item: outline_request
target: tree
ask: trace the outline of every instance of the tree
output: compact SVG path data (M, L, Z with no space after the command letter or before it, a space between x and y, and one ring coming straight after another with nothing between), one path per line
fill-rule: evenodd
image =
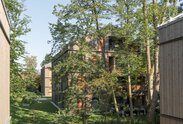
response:
M61 49L64 49L64 46L72 44L73 45L77 45L79 48L77 52L70 55L56 67L57 73L64 67L64 72L61 77L67 77L63 75L67 75L70 74L72 78L71 84L68 88L67 93L68 94L67 98L67 102L71 102L69 99L77 100L80 94L82 100L84 100L84 105L86 105L90 102L86 102L86 95L90 94L91 92L94 93L90 88L91 83L93 79L98 78L100 74L100 70L107 70L106 65L104 43L104 36L107 34L103 34L102 27L103 29L102 19L106 19L107 15L107 11L109 11L109 7L108 4L109 0L83 0L85 1L79 0L75 0L65 6L63 5L59 5L55 6L53 13L57 16L58 20L57 19L57 24L51 24L50 29L53 39L49 42L53 44L52 51L53 53L60 52ZM96 50L95 46L90 45L87 41L89 40L92 41L97 41L97 44L100 44L102 51L102 61L99 61L95 66L92 62L92 56L96 56L98 59L97 55L93 55L92 51ZM87 88L86 90L78 90L78 82L84 83ZM85 115L87 106L84 106ZM77 74L73 74L72 71L77 72ZM75 100L73 106L78 102ZM87 60L84 59L86 56Z
M41 67L45 66L44 65L49 63L53 61L52 60L53 58L51 54L46 54L44 59L41 63Z
M117 23L119 26L120 27L118 31L117 32L118 37L119 37L122 39L119 44L122 44L121 47L117 48L117 58L118 56L117 62L121 67L121 69L125 76L127 76L128 88L128 94L130 106L130 114L132 118L133 116L133 108L132 97L131 84L133 81L131 80L131 76L140 68L142 63L141 55L139 52L142 51L134 46L140 46L140 45L136 39L137 35L137 18L134 18L136 14L136 10L138 6L139 2L140 1L134 0L117 0L116 4L114 6L114 12L117 16ZM144 72L139 72L142 73Z
M131 84L134 82L131 77L138 77L138 74L146 75L146 79L148 88L148 106L150 107L149 112L149 122L153 122L152 119L154 118L155 108L157 101L159 83L159 68L158 61L159 51L158 45L159 41L158 36L157 26L162 23L168 20L171 16L175 16L177 13L176 0L172 0L160 1L154 0L150 1L144 0L115 0L113 9L109 0L76 0L65 6L61 5L56 5L53 12L58 18L57 24L51 24L50 29L53 37L53 41L49 41L53 44L53 51L60 51L66 44L75 42L76 41L85 41L82 39L89 36L92 40L96 40L101 46L102 56L101 55L102 61L100 61L101 66L100 68L99 75L93 78L96 85L101 84L104 82L110 82L103 86L106 88L112 84L110 83L114 81L113 87L116 80L112 80L109 75L111 75L114 73L108 73L105 54L104 37L109 33L114 34L121 40L119 44L120 47L116 48L116 52L115 57L117 57L117 63L120 67L120 71L127 77L128 87L128 93L130 100L131 116L133 110L132 99ZM108 24L110 17L114 17L116 19L115 23L115 27ZM111 16L111 10L114 16ZM106 23L102 23L105 19ZM102 79L106 76L106 80ZM110 92L109 88L107 91ZM117 107L115 106L115 107L117 111Z
M146 52L147 68L147 77L148 93L148 98L147 102L148 102L147 104L149 105L152 98L152 95L153 91L152 93L153 80L152 80L154 68L152 67L151 66L151 55L150 44L149 35L148 31L149 33L148 27L149 29L148 22L147 7L147 1L145 0L142 1L143 7L143 26L142 35L142 39L146 47Z
M146 23L148 22L149 27L152 29L149 33L151 35L149 35L145 33L142 35L144 35L143 37L149 36L150 40L151 38L153 42L152 43L151 51L153 54L148 53L148 50L147 53L147 58L149 62L152 62L152 66L150 65L149 65L148 70L147 72L150 73L149 82L149 86L152 85L151 90L152 88L152 94L149 104L150 102L150 106L148 116L149 117L148 119L149 123L154 123L155 111L156 105L157 105L159 90L160 81L159 80L159 49L158 45L159 41L158 34L157 26L162 23L168 20L171 16L175 16L177 13L176 1L169 0L165 1L161 1L161 2L156 0L152 0L152 3L149 3L147 7L148 7L148 9L144 9L146 8L146 1L142 1L143 7L144 20L144 24L146 31L147 29ZM148 47L148 39L145 39L147 43L147 49ZM153 84L151 84L151 79L153 79ZM150 11L148 12L150 14L146 15L147 13L146 11ZM151 70L152 70L151 72L150 70L150 66L151 66ZM153 72L155 73L153 74L152 72ZM151 54L151 58L150 56ZM152 60L149 60L150 59Z
M62 80L62 84L65 80L67 83L68 88L64 91L63 91L65 98L63 102L62 100L62 104L64 101L64 107L67 111L69 115L82 114L87 114L90 110L90 103L91 99L89 98L92 93L91 85L91 81L98 71L97 68L96 63L93 59L93 57L96 54L92 52L91 49L90 45L84 40L86 39L81 40L76 42L77 43L74 44L78 46L78 50L74 52L68 53L64 60L59 62L53 69L54 73L56 73L56 77L60 80ZM78 108L77 106L78 100L82 101L82 108Z
M100 70L102 71L98 77L96 77L92 80L92 84L91 85L94 90L94 92L93 93L97 95L99 99L99 103L101 107L98 109L100 109L101 112L101 109L101 108L105 108L105 110L102 110L102 112L107 112L110 105L109 104L109 99L111 95L112 97L112 98L115 110L118 116L119 112L118 104L116 98L116 89L120 86L117 83L118 79L117 77L121 74L120 71L116 70L114 70L111 72L110 73L104 70ZM106 92L103 94L99 92L101 92Z
M24 63L24 68L22 74L21 74L24 81L26 85L26 91L31 92L37 93L38 91L39 83L41 83L37 81L39 81L39 77L38 72L36 69L37 65L37 61L36 56L26 56L24 59L25 65Z
M25 12L24 6L22 1L14 0L5 0L5 4L6 6L9 19L10 23L10 31L11 29L10 35L10 39L11 43L10 48L10 82L11 96L11 100L15 100L19 95L20 97L23 91L24 93L25 89L25 84L21 78L22 66L18 61L18 60L24 56L25 52L25 45L24 47L25 42L21 40L20 41L20 36L24 35L30 31L29 27L28 29L28 24L30 21L29 17L28 16L23 14L24 10Z
M73 41L77 41L78 36L79 37L88 36L92 36L92 38L97 40L101 45L103 45L102 40L106 34L102 34L101 28L102 29L104 24L103 21L108 19L110 17L108 13L110 11L109 6L109 1L111 0L91 0L93 1L87 0L83 1L79 0L74 0L76 1L71 1L71 3L65 6L60 4L54 7L54 9L53 14L58 17L58 19L57 24L51 24L50 29L53 39L53 40L49 41L53 44L52 51L54 51L59 52L62 47L63 46L68 43ZM103 55L104 53L104 47L103 49Z

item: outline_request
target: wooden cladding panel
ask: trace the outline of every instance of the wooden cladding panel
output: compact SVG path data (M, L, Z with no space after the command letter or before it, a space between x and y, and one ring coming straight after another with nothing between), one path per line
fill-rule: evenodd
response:
M160 124L183 124L183 121L182 120L174 119L166 117L160 117Z
M159 28L160 38L160 43L163 43L168 41L173 40L175 39L183 36L182 31L183 33L183 27L182 29L183 25L183 19L180 19L180 20L173 22Z
M161 114L163 114L179 118L183 118L183 89L182 91L183 85L183 40L179 40L179 41L172 42L165 44L160 45L160 70L161 92L160 96L161 102L160 104L161 108Z
M166 46L162 45L160 47L160 79L161 85L160 83L161 87L160 85L160 91L164 91L165 92L161 92L160 97L161 100L160 101L161 110L160 108L161 112L162 113L166 113L165 109L164 109L165 107L163 106L168 106L167 104L167 100L166 102L167 99L166 97L167 97L166 93L167 94L166 90L167 92L166 88L167 89L166 87L167 85L162 84L167 81L165 81L165 80L167 76L168 68L166 67L168 64L168 61L166 59L165 53L168 54L166 51L165 47ZM163 64L164 62L165 60L167 63L167 64Z
M179 48L180 46L179 51L179 87L180 91L179 89L179 95L178 93L180 101L179 102L180 108L179 106L180 112L179 111L180 117L182 117L183 119L183 47L182 49L183 45L183 41L181 42L180 43Z

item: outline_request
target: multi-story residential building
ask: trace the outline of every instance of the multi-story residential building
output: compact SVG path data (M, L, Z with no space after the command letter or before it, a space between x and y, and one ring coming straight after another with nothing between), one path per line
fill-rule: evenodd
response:
M10 83L10 48L10 39L9 41L10 26L6 11L6 9L3 0L0 0L0 124L10 124L10 89L9 91Z
M107 67L109 72L111 72L117 66L114 54L115 47L123 47L123 43L125 39L126 38L123 38L119 39L114 36L108 36L99 44L97 41L88 39L87 40L91 45L95 47L94 53L98 55L96 56L101 56L101 60L102 58L102 51L104 47L105 54L105 58ZM64 92L70 85L70 77L69 73L67 77L62 79L61 78L57 78L59 77L57 73L53 72L52 75L53 79L53 83L52 87L53 91L52 97L52 101L59 106L59 107L64 108L64 98L65 100ZM136 105L133 107L142 107L144 108L146 104L145 101L145 97L146 99L145 93L144 86L140 85L133 85L132 88L134 98L136 98L139 100L133 99L133 103ZM59 53L55 56L53 60L52 65L53 68L59 64L57 63L59 63L65 60L69 55L73 53L73 51L77 51L79 49L78 46L70 44L71 45L68 45ZM116 96L119 104L128 104L128 99L124 98L121 98L121 96ZM109 104L109 106L101 104L100 106L100 110L102 111L106 111L110 109L111 106ZM105 96L105 102L103 103L112 103L112 99L109 95L108 97ZM118 78L122 78L121 80L119 79L119 84L123 85L123 86L127 93L127 89L126 84L122 84L123 80L124 77L120 77ZM93 95L91 99L93 100L97 100L98 99L97 96ZM83 104L80 102L77 103L79 104L78 106ZM106 94L104 92L103 94L101 90L101 94L105 95ZM144 82L146 82L142 79L139 79ZM62 73L62 70L59 72Z
M51 67L52 69L51 64L51 63L47 64L41 69L41 92L44 96L51 97L52 95L52 72Z
M91 43L91 45L95 47L95 51L92 52L94 52L100 56L102 55L102 50L104 46L105 48L105 54L106 62L108 66L109 71L113 71L112 70L115 66L115 60L113 55L114 51L114 41L112 36L108 36L101 42L100 43L102 44L98 44L98 42L89 38L86 39L87 41ZM56 104L60 107L64 107L64 103L60 101L64 101L64 98L63 91L67 89L69 82L69 74L67 78L63 79L56 79L58 78L54 72L52 75L53 78L52 97L53 102ZM52 62L52 66L53 68L60 62L64 61L65 57L66 59L69 54L72 54L73 51L77 51L79 49L78 46L70 44L66 46L61 52L56 55L55 56Z

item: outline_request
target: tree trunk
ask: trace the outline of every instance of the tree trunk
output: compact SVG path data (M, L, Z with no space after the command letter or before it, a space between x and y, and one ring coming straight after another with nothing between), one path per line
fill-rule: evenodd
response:
M130 106L130 117L133 118L133 109L132 96L131 83L131 78L130 69L130 65L128 65L128 71L129 69L128 74L128 94Z
M147 10L147 5L146 0L143 0L143 8L144 24L144 42L146 46L146 50L147 64L147 76L148 92L148 99L147 103L149 106L151 99L152 101L153 86L153 79L152 81L153 76L152 76L153 74L151 72L151 60L150 47L150 43L148 37L148 25Z
M146 48L147 62L147 71L148 85L148 102L149 104L152 99L153 89L153 73L151 73L151 69L152 71L151 66L151 60L150 49L149 40L146 41L147 45L146 43Z
M117 102L116 98L113 87L112 88L112 92L114 103L115 110L118 115L119 113L119 111Z
M150 124L154 124L155 118L155 111L158 99L159 89L160 84L159 75L160 77L159 72L159 48L160 47L156 46L155 51L155 65L154 69L155 69L154 73L154 77L153 90L153 97L151 103L151 104L148 115L149 116L148 120Z
M162 16L160 19L160 23L162 23L166 20L165 16L167 13L167 11L168 7L167 9L168 3L168 1L166 1L163 3L163 7L164 11L163 10L161 14Z
M173 0L173 8L174 12L173 10L173 16L176 16L178 12L177 9L177 5L176 7L177 3L177 0Z
M132 96L131 81L131 74L130 69L130 65L128 62L128 93L130 108L130 117L133 118L133 109ZM128 41L129 43L129 39L128 39L130 35L130 34L127 30L126 35L127 39L126 37L127 45L128 54L130 52L129 49L130 49L129 46ZM129 5L127 0L125 0L126 13L128 16L129 12ZM130 24L129 20L130 21L128 17L126 17L126 24L130 25L128 24ZM128 55L127 56L128 58Z
M157 11L157 2L156 0L152 0L153 4L153 25L155 30L154 34L155 32L154 43L155 46L154 51L154 75L153 90L153 95L150 106L148 114L148 120L149 124L154 124L155 122L154 123L155 119L155 111L158 99L159 85L160 85L159 76L159 53L158 40L159 42L158 37L157 28L158 22L156 13Z

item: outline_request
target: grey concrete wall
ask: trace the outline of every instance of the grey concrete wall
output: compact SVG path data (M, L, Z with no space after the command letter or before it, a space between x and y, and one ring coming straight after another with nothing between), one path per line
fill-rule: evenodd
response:
M9 81L10 83L9 75L10 77L10 45L8 41L9 33L9 24L7 18L2 0L0 0L0 19L1 23L0 28L0 124L9 124L10 118L10 91L9 89L10 85Z

